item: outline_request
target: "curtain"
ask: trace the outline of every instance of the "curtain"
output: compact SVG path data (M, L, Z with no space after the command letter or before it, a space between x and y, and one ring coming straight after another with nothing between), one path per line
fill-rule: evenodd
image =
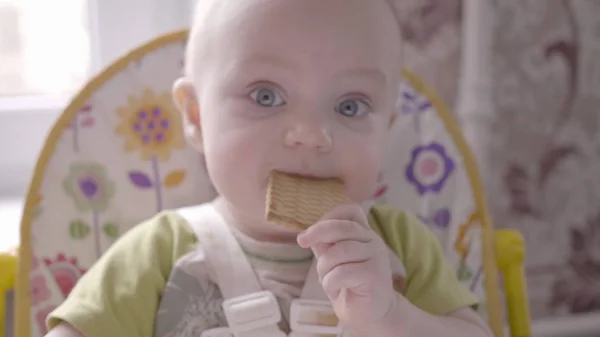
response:
M412 4L405 7L404 20L407 65L438 92L455 113L478 159L493 219L497 227L516 228L524 235L527 245L526 269L533 320L552 319L559 316L574 317L600 311L600 0L438 0L416 1L401 0Z

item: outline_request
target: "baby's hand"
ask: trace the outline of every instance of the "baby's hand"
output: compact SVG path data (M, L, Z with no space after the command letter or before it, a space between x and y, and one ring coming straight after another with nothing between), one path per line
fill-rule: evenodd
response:
M325 292L331 301L338 317L344 326L356 329L362 329L365 325L370 326L382 320L395 304L397 296L393 289L390 263L386 245L382 239L369 227L367 219L360 206L356 205L348 205L335 208L324 216L320 221L298 236L298 244L303 247L312 249L317 259L317 270Z

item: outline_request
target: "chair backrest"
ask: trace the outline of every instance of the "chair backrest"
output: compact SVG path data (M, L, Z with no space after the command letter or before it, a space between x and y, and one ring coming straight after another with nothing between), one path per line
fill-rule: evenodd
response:
M53 127L38 161L27 198L23 217L17 298L16 335L21 337L40 336L45 333L44 317L62 302L78 279L115 240L132 226L161 210L201 203L213 198L215 193L205 173L201 156L185 143L179 115L170 97L171 85L182 72L187 32L178 32L155 39L127 54L89 82L73 100ZM381 176L381 185L373 199L417 213L438 237L447 255L455 266L460 279L483 300L488 302L488 313L496 315L498 295L496 270L493 262L491 229L474 160L457 126L441 101L413 75L405 71L403 84L399 91L398 114L392 128L385 169Z

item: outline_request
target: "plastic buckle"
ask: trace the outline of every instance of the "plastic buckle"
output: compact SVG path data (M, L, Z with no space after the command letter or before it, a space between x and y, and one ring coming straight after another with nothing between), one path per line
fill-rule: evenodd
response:
M340 336L343 330L330 302L326 301L295 299L291 305L290 318L291 330L294 332L289 336L320 335L331 335Z
M281 312L277 301L274 295L269 291L262 291L225 300L222 305L229 326L229 330L236 336L240 333L252 330L261 329L272 325L276 327L281 318Z
M217 328L206 330L202 333L200 337L253 337L289 337L274 326L271 328L264 328L251 331L240 332L236 334L233 333L232 330L227 327Z
M292 332L287 336L290 337L355 337L353 334L348 331L344 330L341 334L333 335L327 335L310 333Z
M200 337L234 337L234 336L230 329L225 327L223 328L215 328L203 331Z

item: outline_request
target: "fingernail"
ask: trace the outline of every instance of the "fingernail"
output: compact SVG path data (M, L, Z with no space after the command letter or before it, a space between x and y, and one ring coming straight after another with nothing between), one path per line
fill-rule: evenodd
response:
M306 235L306 231L302 231L304 232L299 233L297 237L297 242L301 247L302 245L302 243L301 242Z

